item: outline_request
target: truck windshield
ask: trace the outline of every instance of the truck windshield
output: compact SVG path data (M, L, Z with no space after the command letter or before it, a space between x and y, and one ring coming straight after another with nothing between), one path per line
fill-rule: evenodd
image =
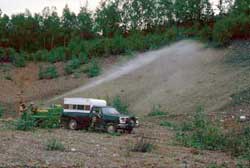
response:
M103 108L103 113L105 114L109 114L114 115L115 114L119 114L119 112L114 108Z

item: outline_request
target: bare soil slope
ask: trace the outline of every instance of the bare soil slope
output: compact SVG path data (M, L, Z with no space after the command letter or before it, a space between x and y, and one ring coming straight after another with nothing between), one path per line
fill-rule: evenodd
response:
M138 115L145 115L150 111L153 105L162 105L169 113L180 114L187 114L195 109L199 105L204 105L207 111L213 111L223 106L230 101L230 94L237 90L239 81L241 86L247 85L249 81L246 75L244 78L240 74L246 70L224 64L224 57L227 51L205 48L203 44L190 40L185 40L155 51L140 54L134 59L124 65L118 65L105 73L97 79L86 84L79 88L54 98L49 102L54 101L61 102L63 97L81 96L82 97L97 97L102 98L113 97L117 95L124 97L131 106L131 110Z

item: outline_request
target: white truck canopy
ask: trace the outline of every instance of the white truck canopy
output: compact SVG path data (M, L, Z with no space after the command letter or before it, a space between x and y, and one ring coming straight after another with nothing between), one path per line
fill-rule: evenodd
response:
M107 102L104 100L99 99L83 98L64 98L64 104L67 105L90 105L92 108L92 106L96 106L100 107L107 106Z

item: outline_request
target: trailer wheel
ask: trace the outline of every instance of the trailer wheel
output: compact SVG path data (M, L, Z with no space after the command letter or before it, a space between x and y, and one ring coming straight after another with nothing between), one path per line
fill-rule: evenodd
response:
M107 132L111 134L116 132L117 129L116 128L113 124L108 124L106 130Z
M77 121L75 119L71 119L68 124L68 128L72 130L76 130L78 126Z

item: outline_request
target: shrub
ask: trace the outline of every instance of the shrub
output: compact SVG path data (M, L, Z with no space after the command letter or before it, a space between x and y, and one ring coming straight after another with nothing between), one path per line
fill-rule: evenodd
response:
M79 68L81 64L81 61L77 58L73 58L72 60L68 61L64 68L66 74L72 74L75 70Z
M146 48L144 44L144 40L143 35L139 34L141 33L135 32L127 38L128 48L129 49L133 51L144 51Z
M92 60L92 61L89 66L87 70L87 73L89 77L95 77L101 74L101 67L97 64L95 60Z
M49 66L45 68L40 67L39 72L39 79L51 79L56 78L58 77L58 73L56 67L54 65L50 65L52 66Z
M216 125L215 124L208 121L205 116L203 107L198 107L196 113L192 122L193 127L191 131L183 131L177 132L176 136L177 140L186 146L191 147L193 147L201 149L213 150L224 149L226 140L224 135L221 129Z
M250 104L250 88L246 89L237 93L231 95L232 99L232 105L239 105L246 104Z
M213 32L212 28L206 25L207 26L205 26L199 31L198 36L202 39L200 40L207 41L211 41L213 38Z
M128 107L130 106L123 101L122 100L120 96L115 96L113 100L111 105L117 109L120 113L124 114L128 114L129 112Z
M64 151L65 149L64 145L58 140L53 138L54 139L49 139L46 144L46 150L51 151Z
M32 60L36 62L39 61L44 61L44 62L48 61L48 57L49 53L48 50L44 50L46 49L42 50L39 50L33 54L32 55Z
M245 127L241 130L233 130L227 134L226 138L227 138L226 144L226 148L235 156L241 156L249 161L250 161L250 144L249 140L250 136L250 127L246 126L248 127Z
M80 62L84 64L88 64L89 63L89 59L88 55L84 52L80 52L79 57Z
M13 81L12 77L8 74L9 75L7 75L4 77L6 80Z
M54 63L60 61L64 61L66 59L65 56L65 52L63 47L59 47L57 48L56 48L50 51L48 55L48 61L52 63Z
M4 109L2 105L0 103L0 119L2 117L4 113Z
M141 153L151 152L154 146L150 139L147 138L143 136L139 138L138 138L137 142L132 146L132 150L130 151L137 152L143 152Z
M163 111L162 110L160 105L153 105L152 109L150 113L147 115L152 117L155 116L164 116L168 115L168 113Z
M161 121L160 123L160 127L161 126L169 128L176 128L176 125L168 121Z
M12 63L17 67L25 67L26 63L26 61L23 54L14 53L16 54L13 56L13 60Z
M117 35L113 37L108 44L109 44L107 50L106 48L106 53L108 49L108 53L106 54L111 54L115 55L125 53L125 51L126 51L128 47L126 39L120 35Z

